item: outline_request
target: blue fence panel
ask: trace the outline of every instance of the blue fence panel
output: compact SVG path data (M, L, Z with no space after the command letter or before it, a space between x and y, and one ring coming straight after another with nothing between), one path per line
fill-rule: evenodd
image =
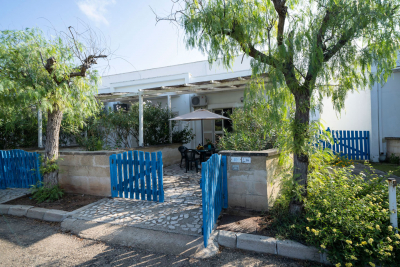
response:
M110 156L110 172L111 194L112 197L117 197L134 199L149 200L164 202L163 177L163 169L162 152L152 153L144 153L141 151L130 151L119 154L114 154Z
M32 185L36 185L38 181L41 181L39 155L38 153L27 152L22 150L9 150L7 151L0 151L0 189L11 188L28 188Z
M350 159L355 160L370 160L370 154L369 131L353 131L331 130L328 127L327 132L331 133L333 141L333 145L322 140L318 141L317 145L323 149L326 148L331 148L334 153L340 153L346 156ZM318 134L324 134L321 130Z
M202 162L202 176L201 180L202 198L203 224L203 230L204 246L207 247L209 237L213 230L218 218L223 208L227 208L228 204L227 185L227 171L226 156L222 156L214 153L207 162Z

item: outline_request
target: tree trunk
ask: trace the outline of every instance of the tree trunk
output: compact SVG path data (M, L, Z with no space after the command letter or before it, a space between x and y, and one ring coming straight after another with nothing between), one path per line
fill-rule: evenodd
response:
M54 106L52 112L48 111L48 117L46 133L45 153L44 162L45 172L43 176L43 181L46 186L53 186L58 184L58 168L54 169L49 166L56 164L56 160L58 159L59 147L59 136L61 123L63 115L63 112L59 110L58 106Z
M305 154L299 149L304 147L308 141L308 134L310 114L310 104L311 99L308 90L302 91L294 94L296 104L295 119L295 127L294 142L295 146L293 159L294 165L293 174L293 178L296 184L303 186L302 196L305 197L307 196L307 181L309 160L308 155ZM290 211L292 214L301 213L303 209L303 202L297 199L293 198L290 204Z

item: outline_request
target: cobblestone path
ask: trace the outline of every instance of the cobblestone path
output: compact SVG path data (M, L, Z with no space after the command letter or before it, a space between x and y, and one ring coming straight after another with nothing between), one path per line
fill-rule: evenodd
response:
M0 192L0 204L3 203L7 202L14 199L21 197L29 193L29 189L25 188L9 188L7 189L1 189Z
M191 171L187 173L177 165L164 167L164 190L165 202L161 203L150 201L119 198L111 199L104 199L89 207L73 215L73 218L118 224L179 233L193 235L201 235L202 217L201 200L201 191L199 183L202 174Z

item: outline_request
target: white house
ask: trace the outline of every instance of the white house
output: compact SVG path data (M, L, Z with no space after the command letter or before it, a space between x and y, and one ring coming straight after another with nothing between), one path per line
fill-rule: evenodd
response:
M226 70L223 66L216 63L210 67L208 61L203 61L119 74L102 77L102 85L99 89L99 97L109 108L116 104L127 104L133 101L145 101L160 102L171 107L174 113L180 115L188 113L199 107L207 109L220 114L225 114L234 108L243 106L243 100L244 90L251 74L250 57L239 57L235 62L231 70ZM333 130L347 130L370 131L371 161L377 161L381 152L386 153L386 146L385 137L400 137L400 71L397 67L385 85L376 84L371 88L348 94L345 103L345 109L339 114L334 111L330 99L323 99L323 109L313 115L313 119L320 119L323 124ZM204 138L215 140L215 135L223 135L223 129L229 127L229 121L204 121ZM190 125L197 137L189 145L193 147L202 142L201 137L201 122L190 122Z

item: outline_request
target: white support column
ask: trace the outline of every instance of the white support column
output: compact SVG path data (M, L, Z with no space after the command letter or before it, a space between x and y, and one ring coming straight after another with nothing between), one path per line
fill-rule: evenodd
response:
M171 118L172 112L171 113L172 108L171 99L171 95L168 95L167 98L167 102L168 108L170 112L170 114L169 118ZM169 142L172 143L172 122L173 121L169 120Z
M144 146L143 135L143 96L141 93L139 96L139 146Z
M38 146L39 148L43 148L42 133L42 112L40 108L38 108L38 114L37 112L38 122Z

